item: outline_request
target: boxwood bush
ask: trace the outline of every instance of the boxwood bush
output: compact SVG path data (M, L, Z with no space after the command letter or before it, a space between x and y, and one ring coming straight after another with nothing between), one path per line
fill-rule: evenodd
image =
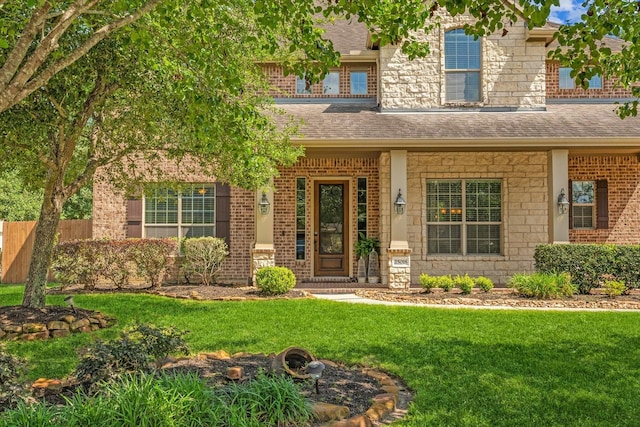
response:
M536 271L543 273L555 273L566 272L570 274L574 284L578 286L579 292L583 294L588 294L592 288L596 287L608 277L614 277L618 280L624 282L629 289L640 288L640 245L581 244L557 244L553 245L540 245L536 247L534 257Z
M263 292L268 295L278 295L286 293L296 285L296 278L293 272L289 269L285 267L278 267L270 266L261 268L256 272L256 286Z

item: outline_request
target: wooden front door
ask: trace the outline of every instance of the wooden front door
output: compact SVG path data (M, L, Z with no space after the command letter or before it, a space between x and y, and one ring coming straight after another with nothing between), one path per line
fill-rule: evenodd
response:
M315 181L314 186L315 203L314 210L315 221L314 226L314 276L349 276L349 233L348 210L349 181Z

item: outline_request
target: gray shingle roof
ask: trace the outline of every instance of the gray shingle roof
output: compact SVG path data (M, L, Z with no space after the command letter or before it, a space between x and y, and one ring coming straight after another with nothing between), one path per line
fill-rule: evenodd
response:
M381 147L390 145L397 146L430 148L495 146L514 147L558 147L562 146L573 147L640 147L640 118L633 117L622 120L614 113L615 105L602 103L580 104L576 103L548 105L545 111L484 112L480 111L466 112L379 113L374 105L337 103L315 104L292 103L278 105L290 114L303 120L298 140L304 145L317 146Z

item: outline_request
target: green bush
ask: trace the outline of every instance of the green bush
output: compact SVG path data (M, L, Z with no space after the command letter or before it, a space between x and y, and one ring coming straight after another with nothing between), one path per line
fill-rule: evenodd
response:
M567 273L544 273L520 274L513 275L510 280L508 286L517 290L522 295L526 297L545 299L552 299L573 296L577 291L576 286L571 283L571 276Z
M278 295L286 293L295 287L296 283L296 278L293 272L289 269L285 267L263 267L258 270L256 274L256 286L264 293L268 295Z
M494 285L492 281L488 278L483 276L480 276L475 278L475 285L481 289L482 291L487 292L491 291L494 287Z
M146 281L153 287L157 287L161 285L164 278L170 270L174 261L178 246L176 239L130 239L130 252L131 258L136 267L136 274L145 277Z
M433 288L438 287L438 278L434 276L431 276L423 272L420 276L420 283L427 293L431 293Z
M472 290L475 285L475 281L467 274L463 276L458 275L453 279L454 283L454 286L460 289L462 294L471 294Z
M181 249L184 256L184 260L181 266L186 277L195 276L204 285L210 285L215 283L215 277L229 253L226 242L222 238L208 237L201 237L197 238L188 238L183 240L181 244Z
M603 293L611 297L619 296L626 292L627 288L624 282L615 280L606 280L602 286Z
M160 328L145 324L137 324L133 327L123 330L119 339L107 342L99 340L95 342L83 351L83 355L74 373L75 377L84 385L91 386L101 381L117 378L124 374L137 372L148 373L152 371L152 361L158 366L168 354L177 352L188 353L188 348L184 339L186 332L178 331L174 328Z
M438 277L438 287L442 288L445 292L447 292L451 291L454 287L454 282L451 276L449 275L443 275Z
M540 245L536 247L534 256L536 271L544 273L555 273L566 272L571 275L573 284L577 285L580 293L587 294L607 277L612 276L625 283L628 289L640 288L640 245L579 244L558 244L554 245Z

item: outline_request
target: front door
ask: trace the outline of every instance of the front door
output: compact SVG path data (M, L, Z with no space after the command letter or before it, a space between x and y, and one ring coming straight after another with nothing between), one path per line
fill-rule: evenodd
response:
M314 215L315 219L314 230L314 276L349 276L348 254L349 249L348 203L349 181L315 181L314 188L315 199Z

